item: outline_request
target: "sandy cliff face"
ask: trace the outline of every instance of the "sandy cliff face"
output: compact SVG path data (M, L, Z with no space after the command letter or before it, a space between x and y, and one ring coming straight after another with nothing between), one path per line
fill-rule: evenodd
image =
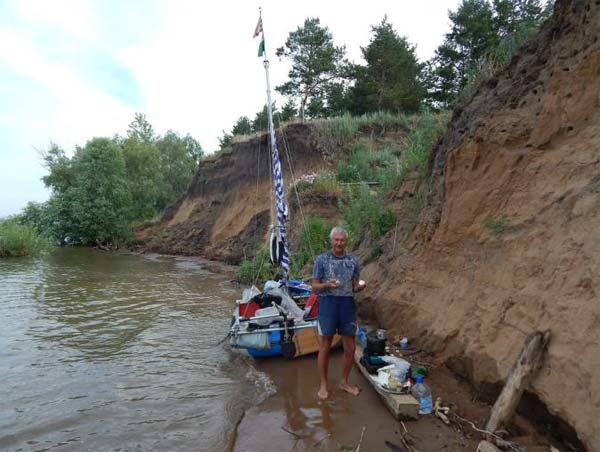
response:
M138 235L146 249L159 252L202 256L237 264L246 255L253 255L258 245L265 243L271 219L270 209L273 202L270 173L269 149L267 143L267 135L234 145L234 152L220 156L213 160L206 160L202 162L186 194L165 212L159 222L139 231ZM278 139L283 170L289 172L290 164L285 148L293 149L292 167L297 177L323 167L323 157L311 140L311 135L307 126L301 123L286 127L285 142L278 133Z
M418 341L445 355L450 366L483 389L497 390L508 374L526 335L536 330L551 331L551 340L544 362L521 408L545 421L556 414L576 429L580 441L590 449L600 451L600 202L600 1L557 1L553 18L543 28L539 36L520 53L502 73L479 88L470 102L455 113L445 136L438 144L432 157L434 171L428 205L414 234L395 255L371 264L364 270L377 288L369 294L375 301L375 314L387 327L416 336ZM577 442L574 432L562 423L553 425L555 432ZM490 228L495 225L503 232L493 233Z

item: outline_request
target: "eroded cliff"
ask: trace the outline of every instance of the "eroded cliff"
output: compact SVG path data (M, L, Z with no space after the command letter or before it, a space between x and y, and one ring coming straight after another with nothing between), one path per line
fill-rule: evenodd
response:
M536 330L549 331L552 337L543 365L521 406L528 414L548 423L554 414L575 428L580 441L591 450L600 450L600 347L600 109L600 1L557 1L554 14L540 32L502 72L479 88L468 104L454 114L447 131L432 153L433 173L427 206L414 234L390 260L382 259L364 269L377 286L370 295L375 301L375 315L385 326L415 337L431 349L444 355L452 368L493 396L508 374L526 335ZM554 432L576 443L575 433L559 421L550 425Z

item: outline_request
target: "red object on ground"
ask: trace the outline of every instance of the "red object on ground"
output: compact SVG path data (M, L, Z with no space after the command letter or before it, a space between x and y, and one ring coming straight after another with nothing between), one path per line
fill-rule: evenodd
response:
M306 318L310 318L317 317L318 313L318 295L313 293L307 299L305 307L310 307L311 309L306 317Z
M246 303L240 303L239 308L239 315L240 317L249 318L255 316L256 311L261 308L260 307L257 303L253 301L250 301Z

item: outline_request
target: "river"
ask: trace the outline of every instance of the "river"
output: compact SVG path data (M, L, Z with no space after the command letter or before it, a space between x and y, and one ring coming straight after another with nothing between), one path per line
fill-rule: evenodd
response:
M200 260L171 257L109 254L88 249L57 249L43 258L0 259L0 363L2 383L0 387L0 450L222 450L230 448L235 427L245 410L261 402L275 391L270 378L241 356L235 355L218 343L227 331L231 316L232 302L239 292L224 274L214 273Z

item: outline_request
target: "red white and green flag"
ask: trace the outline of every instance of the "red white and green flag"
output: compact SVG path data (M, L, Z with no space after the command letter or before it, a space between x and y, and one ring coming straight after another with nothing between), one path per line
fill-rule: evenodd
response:
M264 34L262 24L262 18L260 17L256 26L253 37L254 38L262 34L260 44L259 43L258 56L261 57L264 53L265 47Z

